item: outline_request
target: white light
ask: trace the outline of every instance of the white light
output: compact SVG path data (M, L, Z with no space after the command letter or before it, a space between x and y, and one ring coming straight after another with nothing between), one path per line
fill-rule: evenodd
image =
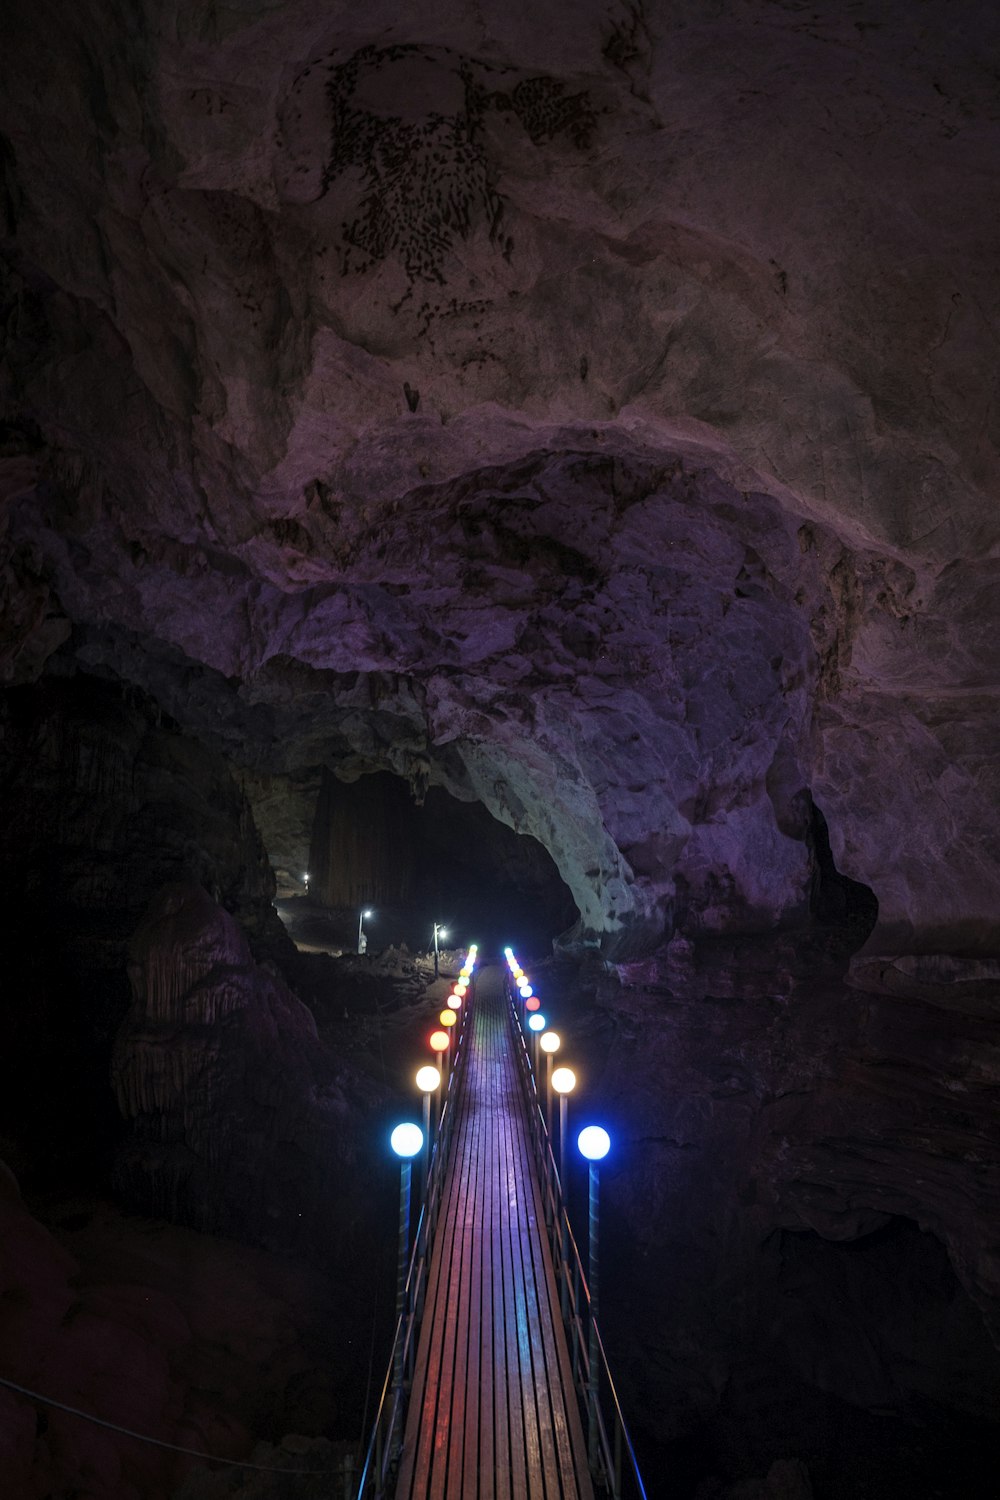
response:
M559 1067L552 1074L552 1085L555 1091L560 1094L570 1094L576 1086L576 1076L573 1070L567 1067Z
M528 1017L528 1027L534 1032L540 1032L545 1030L547 1022L544 1016L539 1012L535 1012Z
M582 1155L587 1159L593 1161L599 1161L607 1155L611 1145L609 1133L600 1126L588 1126L581 1131L578 1137L578 1147Z
M429 1093L434 1091L441 1085L441 1073L437 1068L429 1065L420 1068L417 1072L415 1078L416 1085L422 1092Z
M559 1050L561 1043L561 1039L558 1034L553 1031L543 1033L539 1040L539 1044L542 1051L548 1054L553 1054Z
M527 999L533 994L533 989L531 985L527 983L522 983L519 987L519 992L522 998Z
M364 919L370 919L373 915L373 910L363 910L361 914Z
M406 1159L416 1156L421 1150L423 1146L423 1131L417 1124L405 1123L395 1127L390 1136L390 1143L395 1154L400 1157Z

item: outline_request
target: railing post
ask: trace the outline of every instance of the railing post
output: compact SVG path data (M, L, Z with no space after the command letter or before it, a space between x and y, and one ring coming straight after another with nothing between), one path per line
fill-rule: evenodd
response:
M408 1261L410 1205L412 1167L410 1160L401 1160L400 1179L399 1229L396 1308L397 1333L394 1357L393 1390L396 1402L402 1399L404 1379L404 1355L407 1314L406 1303L406 1286Z
M588 1283L590 1296L588 1342L588 1382L590 1413L588 1432L589 1461L593 1471L597 1460L599 1377L597 1324L599 1287L599 1167L596 1161L590 1160L589 1167L589 1269Z
M560 1218L560 1258L562 1267L561 1309L564 1323L568 1316L568 1262L569 1256L568 1227L569 1198L566 1177L566 1140L568 1125L568 1096L562 1092L559 1097L560 1143L559 1174L562 1211Z
M376 1428L375 1475L375 1500L382 1500L384 1492L382 1480L383 1470L383 1443L381 1426Z

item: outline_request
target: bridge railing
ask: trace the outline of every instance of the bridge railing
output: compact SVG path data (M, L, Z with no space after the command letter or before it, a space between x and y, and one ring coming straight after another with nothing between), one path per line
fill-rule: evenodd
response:
M413 1377L416 1351L425 1299L431 1251L445 1183L458 1097L464 1072L474 988L470 989L454 1058L448 1072L447 1090L434 1139L424 1195L414 1237L405 1285L402 1310L397 1321L380 1400L355 1496L357 1500L386 1500L393 1494L404 1434L407 1402Z
M614 1500L647 1500L645 1487L609 1367L580 1254L569 1218L564 1185L560 1178L529 1048L508 976L506 988L522 1086L527 1100L533 1150L543 1196L544 1218L560 1290L562 1316L569 1341L574 1382L587 1425L589 1463L594 1484Z

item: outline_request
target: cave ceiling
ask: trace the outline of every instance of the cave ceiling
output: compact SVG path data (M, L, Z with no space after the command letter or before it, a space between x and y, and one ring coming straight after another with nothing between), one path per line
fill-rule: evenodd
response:
M991 952L1000 947L998 356L1000 25L994 5L883 0L518 3L44 3L12 0L2 58L2 665L9 684L76 669L115 674L150 691L174 718L251 770L281 774L328 762L349 778L379 767L482 803L552 852L590 932L657 938L683 908L704 931L775 923L804 908L812 880L809 798L825 813L838 866L877 895L879 953Z

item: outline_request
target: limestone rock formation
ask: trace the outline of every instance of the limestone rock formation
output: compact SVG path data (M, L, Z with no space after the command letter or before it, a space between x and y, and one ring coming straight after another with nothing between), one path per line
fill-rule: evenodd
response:
M320 1362L337 1306L328 1283L314 1273L223 1240L212 1240L152 1219L124 1218L107 1204L82 1200L61 1226L46 1227L31 1215L11 1179L0 1182L0 1355L4 1377L60 1403L158 1440L236 1459L249 1456L251 1431L280 1437L284 1431L323 1430L341 1397ZM192 1468L201 1466L167 1449L129 1439L52 1406L39 1405L6 1388L0 1388L0 1460L5 1494L16 1500L34 1500L80 1488L100 1500L126 1500L170 1494Z
M1000 451L999 12L985 0L533 0L370 0L138 0L8 0L0 60L0 607L2 858L20 956L2 1018L13 1080L0 1123L20 1169L70 1152L52 1099L80 1118L71 1055L86 1059L93 1156L115 1144L104 1064L126 1007L124 945L162 882L175 884L135 938L133 1005L119 1040L115 1076L132 1131L118 1171L134 1201L271 1243L343 1239L336 1194L360 1159L343 1104L354 1085L335 1046L246 940L278 953L268 855L286 892L300 893L320 785L392 772L420 799L448 792L545 846L580 913L559 949L602 966L595 1003L575 1006L595 1097L620 1117L624 1158L606 1176L627 1240L610 1251L649 1303L648 1339L620 1352L645 1431L681 1450L709 1422L754 1463L701 1467L710 1494L844 1494L818 1429L854 1436L929 1399L981 1423L969 1368L996 1390L982 1332L997 1326L995 1036L1000 965ZM797 1391L800 1430L780 1426ZM939 1384L924 1377L937 1336ZM25 938L41 907L44 941Z
M129 970L134 1000L116 1039L111 1068L116 1097L130 1131L116 1166L116 1181L127 1202L169 1219L269 1247L309 1249L340 1265L350 1262L371 1206L366 1195L349 1192L348 1176L361 1170L360 1146L369 1125L361 1083L319 1040L314 1017L269 965L256 966L239 925L198 887L165 886L133 938Z
M30 84L49 23L45 5L19 6L5 53L6 445L7 672L30 678L57 647L143 684L189 727L263 774L386 769L473 798L550 849L581 910L581 932L620 954L652 944L688 911L697 930L785 920L801 909L811 870L795 799L807 789L825 814L839 867L874 890L881 906L873 954L993 951L998 946L998 803L993 737L998 627L995 406L995 132L990 71L998 24L990 6L818 5L810 15L753 0L665 8L601 3L546 8L546 22L505 5L353 8L302 1L226 12L185 4L139 8L133 23L84 3L65 19L47 88Z
M0 893L7 935L0 1020L0 1129L8 1158L27 1186L38 1169L45 1175L105 1146L118 1128L107 1076L111 1041L130 1002L125 967L129 940L156 890L166 881L195 881L213 892L256 939L282 935L272 905L275 883L246 799L219 754L183 735L146 694L115 681L75 675L18 687L0 697ZM89 1121L89 1131L66 1130L65 1119L74 1116Z

